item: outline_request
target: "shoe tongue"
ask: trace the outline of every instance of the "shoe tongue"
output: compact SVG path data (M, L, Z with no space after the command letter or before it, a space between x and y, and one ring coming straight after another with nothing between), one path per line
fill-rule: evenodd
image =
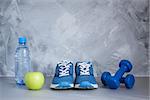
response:
M93 63L89 62L83 61L85 62L78 62L76 66L77 67L76 70L76 74L79 75L80 75L80 69L79 65L82 63L85 63L82 65L86 64L84 65L89 64L90 65L89 70L90 75L93 75L93 71L92 64Z
M70 61L64 60L60 62L59 62L56 67L57 67L56 70L56 72L57 70L56 75L59 76L59 71L60 67L64 67L63 69L65 70L65 66L71 66L72 65L73 67L73 63ZM72 71L72 69L70 73L71 75Z

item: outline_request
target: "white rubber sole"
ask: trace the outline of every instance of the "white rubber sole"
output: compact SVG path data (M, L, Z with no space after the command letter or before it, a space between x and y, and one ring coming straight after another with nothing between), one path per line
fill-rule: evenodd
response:
M70 86L66 87L59 87L59 84L51 84L50 87L52 89L69 89L74 87L74 84L70 84Z
M91 87L92 86L88 87L80 87L80 84L75 84L75 88L80 89L97 89L98 87L98 85L96 84L90 84L93 86Z

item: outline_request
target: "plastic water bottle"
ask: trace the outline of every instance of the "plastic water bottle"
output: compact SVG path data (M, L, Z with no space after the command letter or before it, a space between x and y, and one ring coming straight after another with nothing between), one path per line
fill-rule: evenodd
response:
M27 45L26 44L26 38L24 37L19 37L18 41L19 43L19 44L16 49L15 58L15 77L16 83L20 85L24 85L25 84L24 81L24 76L26 72L30 71L30 58L29 49Z

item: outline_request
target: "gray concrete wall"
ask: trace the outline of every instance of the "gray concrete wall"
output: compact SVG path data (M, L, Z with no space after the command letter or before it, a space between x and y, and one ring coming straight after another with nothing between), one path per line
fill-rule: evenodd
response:
M113 73L118 69L118 62L122 59L128 59L132 61L134 67L131 73L133 73L136 75L140 75L148 76L149 71L148 60L148 41L149 37L148 24L149 20L148 11L148 0L0 0L0 75L9 76L14 76L14 57L15 49L17 45L17 38L20 36L26 36L28 40L28 45L30 49L31 54L32 64L34 71L41 71L48 75L53 75L57 62L66 59L70 60L74 62L79 61L89 60L93 62L95 70L95 74L98 75L104 71L109 71Z

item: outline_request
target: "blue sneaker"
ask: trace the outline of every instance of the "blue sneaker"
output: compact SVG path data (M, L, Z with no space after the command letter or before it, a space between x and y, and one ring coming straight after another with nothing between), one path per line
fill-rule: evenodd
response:
M98 88L98 86L96 82L96 80L93 73L93 66L91 62L78 62L77 61L75 70L76 74L75 87L75 88L82 89L94 89Z
M71 62L65 61L61 61L63 62L58 63L56 67L55 74L54 79L53 77L52 84L51 83L50 88L55 89L67 89L75 87L74 86L73 81L74 83L73 76L73 63Z

